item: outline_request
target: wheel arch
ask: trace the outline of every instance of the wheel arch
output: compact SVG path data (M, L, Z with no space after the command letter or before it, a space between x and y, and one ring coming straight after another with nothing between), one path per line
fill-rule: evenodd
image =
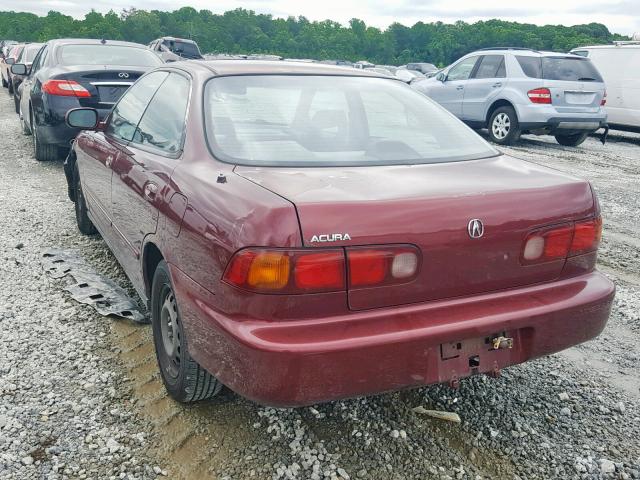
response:
M155 241L152 239L145 243L142 254L142 264L144 287L146 297L148 304L151 300L151 292L154 275L158 265L165 258Z
M508 100L501 98L502 99L495 100L489 107L485 116L485 121L487 126L489 126L489 122L492 115L495 110L501 107L506 106L513 108L517 116L518 113L514 103Z

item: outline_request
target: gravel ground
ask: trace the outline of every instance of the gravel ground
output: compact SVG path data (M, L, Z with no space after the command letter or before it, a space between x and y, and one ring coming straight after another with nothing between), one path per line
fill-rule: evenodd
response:
M133 294L131 287L102 239L81 237L75 229L72 204L67 200L61 162L40 165L32 158L30 138L22 136L6 90L0 100L0 285L0 479L110 478L265 479L465 479L640 478L640 374L637 370L640 353L640 228L637 224L640 192L640 135L614 134L606 146L591 138L580 148L564 148L543 137L525 137L517 147L506 149L510 154L590 178L600 196L606 228L599 266L618 283L618 292L611 320L599 339L550 357L507 369L499 379L476 377L462 381L459 391L440 386L295 409L261 408L228 392L212 402L189 406L179 405L167 398L158 380L149 327L99 316L89 307L74 303L62 289L64 281L47 278L40 264L40 251L50 247L75 248L89 263ZM436 420L412 412L413 406L458 412L463 422L459 424Z

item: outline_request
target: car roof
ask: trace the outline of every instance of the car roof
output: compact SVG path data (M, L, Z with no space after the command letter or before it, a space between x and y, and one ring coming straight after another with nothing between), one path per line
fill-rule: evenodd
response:
M567 53L560 52L546 51L540 51L531 49L515 47L495 47L497 48L492 48L476 50L471 54L499 54L510 53L521 56L542 57L574 56Z
M389 76L368 71L370 69L357 69L349 67L323 64L269 60L240 60L230 59L228 60L192 60L180 62L180 67L199 69L207 69L216 76L263 74L302 75L328 75L362 77L372 77L389 79Z
M63 39L57 39L51 40L47 43L57 46L62 45L102 45L100 44L109 45L124 46L142 48L147 49L147 46L142 44L131 42L112 40L87 39L69 38L65 38Z
M571 50L572 52L576 51L594 49L620 49L622 48L627 49L640 48L640 43L627 43L629 44L622 43L617 44L597 45L592 46L588 46L578 47Z
M196 43L194 40L181 38L177 37L169 36L164 36L166 37L161 37L158 39L156 40L171 40L178 41L186 43L191 43L195 44Z

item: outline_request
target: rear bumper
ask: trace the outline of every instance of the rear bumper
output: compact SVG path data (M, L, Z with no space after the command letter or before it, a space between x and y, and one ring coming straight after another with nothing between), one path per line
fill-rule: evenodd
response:
M537 131L542 131L545 133L564 133L593 132L607 125L607 115L603 108L599 108L597 112L589 113L560 113L556 108L551 105L518 105L518 113L519 123L522 130Z
M57 145L61 147L70 148L70 142L77 136L81 129L72 128L66 125L65 120L65 116L68 111L73 108L77 108L81 106L77 98L73 97L59 97L44 95L42 112L37 111L36 115L36 119L38 126L38 134L40 138L44 143ZM102 109L98 111L101 121L109 114L110 109Z
M546 284L470 297L351 313L340 317L300 321L272 322L257 321L246 318L230 318L216 310L214 297L173 266L171 272L192 355L203 366L236 392L261 404L280 406L298 406L450 381L477 373L489 373L514 364L562 350L595 337L602 331L608 318L615 290L611 281L597 272ZM503 333L515 339L513 349L493 350L484 342L485 338ZM470 357L477 357L479 365L470 367Z

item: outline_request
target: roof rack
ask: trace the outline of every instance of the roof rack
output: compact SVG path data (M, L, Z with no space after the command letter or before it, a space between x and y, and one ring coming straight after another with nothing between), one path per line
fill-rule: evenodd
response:
M537 50L529 48L523 47L490 47L486 48L482 48L475 51L481 51L500 50L516 50L525 51L538 52Z
M640 40L630 40L628 41L613 41L614 45L618 46L619 45L640 45Z

